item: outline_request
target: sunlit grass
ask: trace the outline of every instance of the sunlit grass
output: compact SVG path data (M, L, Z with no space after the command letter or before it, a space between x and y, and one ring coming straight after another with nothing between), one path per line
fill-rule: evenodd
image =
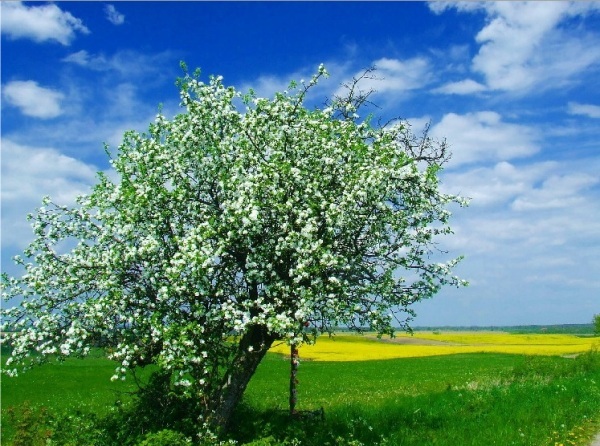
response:
M393 339L378 339L374 336L346 334L329 337L320 337L314 345L304 345L299 349L300 357L305 360L324 361L360 361L459 354L484 352L532 355L565 355L583 353L598 345L598 339L565 334L516 334L492 332L458 332L448 333L416 332L414 336L402 334ZM289 355L289 347L284 342L271 347L272 352Z
M268 353L261 363L245 394L230 434L240 444L271 446L280 445L325 446L474 446L503 445L526 446L586 446L600 427L600 374L598 354L584 354L574 358L555 356L529 356L486 353L353 362L307 361L301 365L298 375L298 411L324 409L325 419L290 419L287 414L289 391L289 362L283 355ZM110 382L115 363L99 356L46 365L14 378L2 379L2 444L50 444L42 442L14 443L15 434L54 432L51 444L73 444L104 446L123 446L122 438L106 434L115 431L138 435L138 430L118 430L123 426L138 426L139 411L131 412L127 391L136 388L131 380ZM375 352L380 348L429 347L421 345L390 344L370 336L345 335L330 340L324 337L318 343L339 348L341 341L347 349ZM111 413L113 423L108 425L103 417ZM289 349L284 345L279 347L285 354ZM59 438L68 438L72 442L60 442ZM48 413L47 418L35 414ZM514 342L520 338L509 335Z
M307 361L299 369L298 405L302 409L325 408L325 420L290 423L286 416L289 364L283 358L268 354L249 386L243 408L239 415L235 438L242 443L263 438L271 438L270 442L255 441L252 445L300 444L304 446L342 445L371 446L486 446L491 445L538 446L586 446L598 428L600 397L598 355L591 353L568 359L557 356L528 356L483 353L485 354L449 355L416 358L347 362ZM370 345L363 337L347 342L350 347L353 343Z

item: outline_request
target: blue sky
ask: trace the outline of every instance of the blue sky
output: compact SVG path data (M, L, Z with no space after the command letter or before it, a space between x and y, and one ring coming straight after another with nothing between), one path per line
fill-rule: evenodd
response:
M58 203L72 204L76 195L87 192L95 180L95 172L109 169L102 143L117 147L124 130L146 130L161 103L166 114L178 113L178 93L173 81L180 75L179 60L208 74L223 75L225 82L244 91L251 87L264 97L285 88L292 79L308 78L323 62L332 76L312 93L312 105L319 105L365 67L376 66L379 79L362 85L379 91L372 98L381 108L369 110L384 117L406 118L417 133L429 122L432 136L448 140L454 155L442 174L444 190L472 198L470 208L456 210L452 225L456 233L443 241L443 248L466 257L456 272L471 283L470 288L445 290L431 300L417 305L416 325L490 325L588 323L600 307L600 2L502 2L498 3L352 2L218 2L78 2L36 3L2 2L1 117L2 271L16 272L9 259L24 249L32 235L25 215L40 205L42 195L50 194Z

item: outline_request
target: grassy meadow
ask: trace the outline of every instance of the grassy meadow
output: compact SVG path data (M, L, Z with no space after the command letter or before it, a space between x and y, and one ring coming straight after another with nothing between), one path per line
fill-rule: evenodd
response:
M276 345L260 365L247 390L230 435L239 445L374 445L586 445L600 426L600 354L593 351L598 338L569 335L488 333L420 332L412 336L380 340L373 336L341 334L331 338L321 337L315 346L301 346L298 391L298 409L302 411L324 410L324 417L307 417L291 420L287 414L289 374L288 346ZM45 365L15 378L2 377L2 444L19 446L40 444L141 445L150 424L134 423L131 418L148 418L148 412L135 405L130 392L136 389L134 379L114 383L109 380L115 366L98 351L90 358ZM150 371L144 369L137 378L145 381ZM119 434L106 434L107 429L121 430ZM127 431L122 425L134 426Z

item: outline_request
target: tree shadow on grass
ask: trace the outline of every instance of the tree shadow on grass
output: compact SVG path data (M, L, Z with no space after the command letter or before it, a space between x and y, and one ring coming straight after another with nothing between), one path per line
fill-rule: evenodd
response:
M450 421L447 416L433 412L421 411L406 405L385 403L377 407L367 406L355 406L339 407L329 411L321 409L307 412L298 416L292 416L286 411L277 409L262 411L243 403L237 410L230 431L230 437L241 444L256 445L335 445L370 446L404 444L429 444L428 435L433 442L436 432L443 432ZM419 430L426 435L420 438L419 443L401 442L402 432Z

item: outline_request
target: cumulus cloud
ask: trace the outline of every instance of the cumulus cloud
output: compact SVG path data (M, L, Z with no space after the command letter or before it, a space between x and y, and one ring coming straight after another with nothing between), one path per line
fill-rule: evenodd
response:
M471 210L454 214L452 226L455 234L444 242L444 249L465 253L464 272L456 272L471 281L472 286L460 292L460 299L468 299L468 308L474 324L481 324L484 319L497 324L511 324L523 317L523 323L555 323L546 318L556 317L556 321L581 321L581 311L571 311L561 303L587 291L590 295L577 301L579 305L587 306L591 311L597 303L597 291L600 281L595 279L600 263L595 247L600 243L600 227L593 223L600 219L600 203L597 199L599 162L596 157L582 159L530 162L499 162L489 166L466 166L459 171L453 170L444 172L442 177L444 189L472 197ZM512 315L502 307L512 303L511 296L521 299L518 314ZM556 312L547 310L547 304L556 306Z
M376 75L380 80L376 79L373 88L382 93L393 92L399 92L417 89L422 87L428 83L430 79L430 63L426 58L420 57L404 60L384 58L377 60L372 64L377 68Z
M444 187L471 198L470 207L496 207L510 203L523 194L527 193L532 188L534 184L542 180L555 167L555 163L549 162L536 164L518 168L512 163L505 161L501 161L491 166L477 167L461 172L452 172L444 174Z
M590 200L589 193L592 188L600 183L600 178L592 173L597 167L597 161L588 160L585 167L551 161L530 163L518 166L512 163L503 161L491 166L477 167L461 172L449 172L444 175L444 188L454 191L471 198L471 206L475 208L485 207L489 209L509 209L516 212L569 209L578 206L583 206Z
M50 195L56 203L67 205L74 205L76 196L89 192L91 186L95 181L97 168L65 155L52 148L24 146L3 137L1 142L2 150L2 180L1 184L2 206L2 248L11 247L22 250L31 239L32 235L29 226L25 220L26 215L41 205L42 195Z
M592 33L573 33L564 23L569 18L583 16L593 10L600 10L599 4L590 3L554 2L500 2L444 3L432 2L428 5L433 12L440 14L452 7L460 12L484 11L487 16L486 24L474 38L480 46L478 53L472 60L472 70L484 76L489 89L516 92L526 92L534 88L545 89L564 85L588 68L600 62L600 36Z
M52 89L39 86L37 82L29 80L30 81L13 81L4 85L2 91L2 96L7 103L18 108L24 115L44 119L54 118L62 114L61 101L65 96L60 92Z
M1 2L1 32L12 39L30 39L36 42L55 41L63 45L69 45L75 38L77 33L88 34L89 30L82 21L66 11L61 10L56 4L46 4L38 6L27 6L20 2Z
M114 25L121 25L125 22L125 17L122 13L118 12L114 5L110 4L106 4L104 10L105 14L108 21L112 23Z
M575 102L568 102L568 113L574 115L581 115L586 116L592 118L600 118L600 106L596 105L588 104L583 104Z
M376 102L395 101L404 94L424 87L431 82L433 70L429 59L425 57L417 57L403 60L392 58L382 58L372 61L369 65L376 68L372 75L362 78L356 87L365 92L372 90L382 95ZM322 81L313 89L311 97L324 97L343 96L347 94L347 90L343 85L351 84L353 78L359 78L364 74L364 70L357 71L351 60L341 61L325 61L324 65L331 76L327 81ZM304 68L282 75L264 74L249 82L242 84L239 90L246 91L251 87L259 97L270 97L277 91L283 91L288 88L290 81L308 81L316 71L318 63L313 66Z
M462 115L451 113L444 115L440 122L434 125L431 129L432 137L445 138L451 142L452 160L450 167L481 161L503 161L532 155L539 150L536 140L537 136L534 130L526 126L504 122L500 114L492 111L481 111Z

